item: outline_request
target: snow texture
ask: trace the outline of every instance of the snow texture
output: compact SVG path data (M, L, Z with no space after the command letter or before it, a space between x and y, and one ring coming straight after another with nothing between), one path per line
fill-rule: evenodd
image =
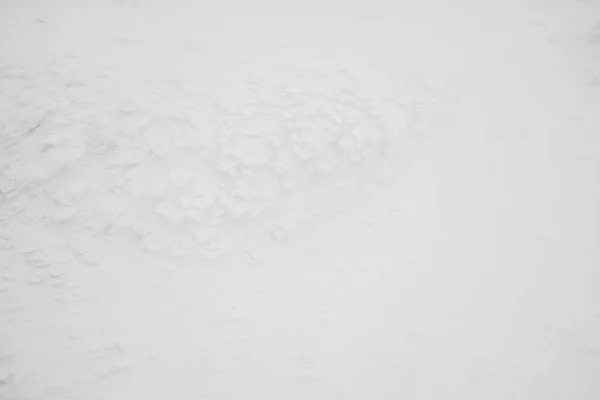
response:
M600 325L599 154L600 9L594 1L374 2L170 2L155 0L92 0L84 2L4 1L0 6L0 400L339 399L593 399L600 398Z

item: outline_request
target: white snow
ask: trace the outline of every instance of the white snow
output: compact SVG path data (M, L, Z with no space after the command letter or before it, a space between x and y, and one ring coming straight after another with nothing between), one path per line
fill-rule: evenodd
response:
M589 0L428 1L200 1L167 0L3 1L0 5L0 400L317 399L600 399L600 242L599 237L600 173L600 3Z

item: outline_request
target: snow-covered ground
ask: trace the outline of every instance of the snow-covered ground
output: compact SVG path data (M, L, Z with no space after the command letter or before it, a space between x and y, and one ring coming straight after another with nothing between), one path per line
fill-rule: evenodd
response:
M600 2L579 0L271 1L94 0L82 1L1 0L0 9L0 400L483 399L600 399L600 43Z

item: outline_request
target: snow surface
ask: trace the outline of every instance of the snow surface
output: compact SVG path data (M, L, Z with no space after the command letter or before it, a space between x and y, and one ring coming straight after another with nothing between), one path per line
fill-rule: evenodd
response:
M0 1L0 400L377 399L600 399L600 197L600 2L571 0L279 1L226 1L138 0L38 1Z

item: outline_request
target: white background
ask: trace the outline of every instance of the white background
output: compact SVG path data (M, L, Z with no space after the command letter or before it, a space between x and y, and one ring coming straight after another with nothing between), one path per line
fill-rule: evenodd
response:
M48 1L0 1L0 400L147 399L600 399L600 266L598 228L600 132L600 2L590 1L363 1L267 2L130 0Z

